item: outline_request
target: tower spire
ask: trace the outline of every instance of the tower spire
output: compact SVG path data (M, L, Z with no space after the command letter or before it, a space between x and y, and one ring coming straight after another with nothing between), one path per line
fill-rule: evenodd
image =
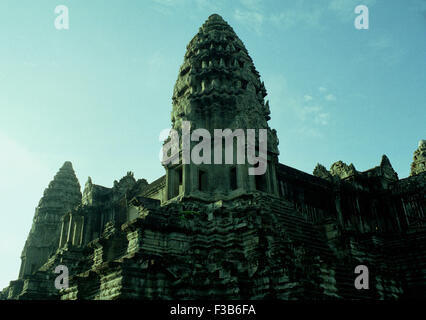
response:
M413 157L413 161L411 165L411 170L410 175L412 176L426 171L426 140L420 140L418 144L418 148L415 151Z
M50 255L58 248L60 233L61 217L70 210L81 203L81 196L80 185L76 176L71 162L66 161L49 184L40 200L35 212L32 226L23 250L21 257L22 262L19 277L19 279L38 270L47 260Z
M206 129L221 128L241 129L246 128L255 129L264 128L273 134L267 123L269 119L269 105L264 99L267 94L264 84L260 81L260 77L246 48L229 24L219 14L212 14L200 28L198 32L188 44L186 53L175 85L172 99L173 103L172 122L174 128L179 129L183 120L191 121L192 127L201 127ZM274 152L278 153L277 148L272 148Z
M187 50L175 84L172 99L172 127L181 134L185 129L184 122L190 122L190 132L196 129L206 129L213 138L215 129L247 130L245 129L266 130L267 145L267 159L267 165L273 166L271 170L261 177L247 176L248 164L234 163L220 167L209 164L194 165L190 164L166 166L167 178L167 200L180 195L195 196L208 200L220 199L227 195L244 193L259 190L273 193L277 192L274 164L278 163L278 141L275 130L271 129L268 124L270 117L269 103L264 99L267 94L263 83L245 46L228 23L219 14L211 14L187 46ZM259 149L259 139L256 139L254 148ZM247 150L248 139L243 143Z

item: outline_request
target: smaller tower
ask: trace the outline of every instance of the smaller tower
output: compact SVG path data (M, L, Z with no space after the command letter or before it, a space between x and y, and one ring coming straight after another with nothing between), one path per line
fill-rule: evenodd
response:
M63 215L81 203L82 197L78 180L74 172L71 162L67 161L58 172L45 191L36 208L32 226L21 255L21 266L19 276L20 280L25 276L33 273L39 269L47 260L51 254L55 252L58 247L61 228L61 219Z
M411 171L410 175L413 176L426 171L426 140L420 140L418 146L417 150L415 150L413 158L413 161L411 165Z

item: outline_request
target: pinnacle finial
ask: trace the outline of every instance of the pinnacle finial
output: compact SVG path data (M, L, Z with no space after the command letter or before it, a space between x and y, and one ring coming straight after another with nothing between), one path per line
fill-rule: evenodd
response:
M211 14L208 18L208 20L223 20L223 19L219 14L213 13L215 14Z
M69 168L67 169L71 168L72 169L73 167L71 162L69 161L65 161L62 167L63 168Z
M382 154L382 158L380 166L387 166L392 167L392 166L388 157L384 154L383 156Z
M229 27L228 23L218 14L215 13L215 14L210 15L203 26L206 27L212 28L219 26L227 26Z

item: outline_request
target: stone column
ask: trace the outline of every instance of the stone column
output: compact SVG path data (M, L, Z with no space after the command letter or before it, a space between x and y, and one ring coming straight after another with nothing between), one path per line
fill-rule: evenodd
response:
M270 177L272 189L272 192L273 194L278 196L279 195L278 188L278 184L276 174L276 167L274 162L272 162L269 164L270 168Z
M59 245L59 249L60 248L63 246L64 238L64 230L65 228L64 223L64 219L62 219L61 230Z
M71 239L72 230L72 226L73 218L71 213L69 216L68 231L66 241L68 243L69 243Z
M127 223L122 226L122 230L127 233L126 234L128 242L127 253L129 254L138 252L142 245L143 233L143 229L142 222L140 218L137 219Z
M182 164L182 187L183 195L187 196L191 193L192 189L191 176L192 169L192 165L190 164Z

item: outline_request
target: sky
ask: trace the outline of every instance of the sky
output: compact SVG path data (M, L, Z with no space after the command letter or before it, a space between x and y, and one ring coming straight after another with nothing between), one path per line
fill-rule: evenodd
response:
M420 139L426 139L426 0L420 0L284 0L270 1L247 0L154 0L1 0L0 8L0 290L18 277L21 252L30 229L35 208L49 182L65 161L71 160L82 188L90 175L94 183L109 187L131 170L137 179L144 178L151 182L165 173L158 156L161 146L159 135L162 130L170 127L171 98L174 84L188 44L209 15L217 12L229 23L245 45L266 87L271 110L269 125L277 130L279 140L280 162L311 174L318 162L329 168L337 160L354 164L357 170L364 171L378 165L383 154L387 155L400 178L408 177L413 154ZM66 4L69 15L69 30L55 29L55 7ZM354 22L358 14L354 12L356 5L366 5L369 13L369 29L356 30Z

